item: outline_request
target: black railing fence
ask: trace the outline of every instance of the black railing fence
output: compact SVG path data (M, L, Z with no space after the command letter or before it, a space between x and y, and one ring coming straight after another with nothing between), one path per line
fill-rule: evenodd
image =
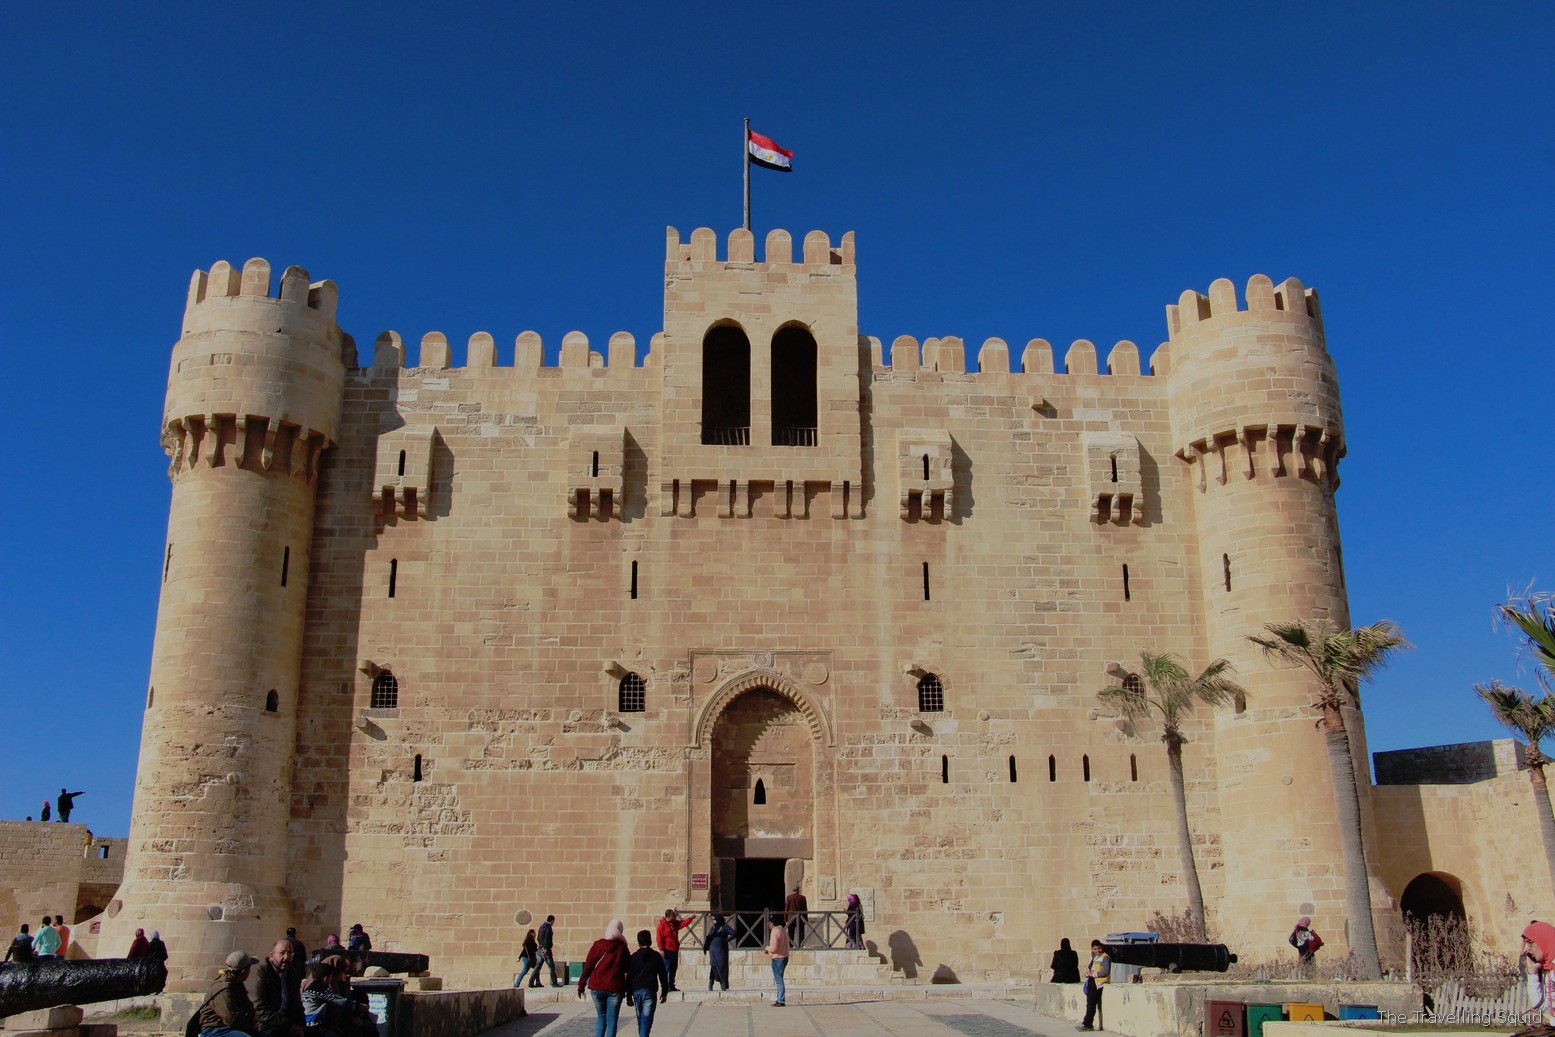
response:
M791 943L795 949L822 951L852 949L847 940L846 911L808 911L801 915L787 918L782 910L766 910L757 912L720 912L734 932L730 948L763 948L773 925L788 926ZM695 924L682 931L681 946L690 949L705 949L707 936L714 924L711 913L698 914Z

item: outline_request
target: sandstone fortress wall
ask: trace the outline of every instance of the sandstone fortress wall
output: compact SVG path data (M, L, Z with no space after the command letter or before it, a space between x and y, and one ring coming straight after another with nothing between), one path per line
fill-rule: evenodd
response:
M1147 650L1174 652L1196 667L1226 655L1251 691L1246 711L1201 717L1186 748L1189 806L1213 926L1244 955L1279 957L1293 917L1310 912L1343 954L1343 893L1324 751L1301 674L1270 669L1244 641L1268 620L1348 616L1334 496L1347 444L1316 293L1295 281L1218 282L1167 307L1168 338L1144 367L1134 343L1070 345L1059 374L1048 342L985 342L970 373L962 340L860 335L853 236L768 234L760 262L749 232L667 234L663 331L641 349L623 332L598 349L575 331L551 368L534 333L518 335L513 365L499 365L493 336L475 334L460 368L442 334L424 336L416 368L390 331L363 358L336 322L337 288L290 266L274 292L265 261L195 273L172 362L163 429L174 493L124 884L106 913L104 947L154 925L176 946L174 985L195 986L229 949L262 949L289 923L320 934L362 920L380 944L429 953L452 984L506 983L526 915L558 914L560 957L579 954L610 916L638 927L667 907L734 906L802 875L813 910L837 909L851 890L870 904L870 937L888 957L960 979L1024 973L1063 936L1080 941L1183 906L1165 761L1157 730L1129 731L1095 699ZM1438 850L1408 850L1472 806L1451 796L1384 789L1367 801L1379 915ZM922 712L920 693L938 688L944 709ZM1365 734L1353 716L1357 763L1365 776Z

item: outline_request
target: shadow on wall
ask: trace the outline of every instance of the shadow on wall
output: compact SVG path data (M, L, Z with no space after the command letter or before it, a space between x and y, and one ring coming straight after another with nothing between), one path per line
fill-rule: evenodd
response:
M951 440L951 449L954 514L945 516L945 521L959 525L972 516L975 506L975 498L972 491L973 479L972 474L973 464L971 458L952 435Z
M919 951L909 933L903 930L895 930L888 936L891 968L895 971L901 971L905 979L917 979L918 967L923 964Z
M1141 525L1146 527L1158 524L1162 521L1161 480L1159 465L1154 456L1141 444L1139 453L1141 484L1140 488L1142 500L1135 505L1143 509Z
M646 452L628 430L625 436L623 452L622 499L619 503L621 522L627 523L644 518L647 512L648 460Z

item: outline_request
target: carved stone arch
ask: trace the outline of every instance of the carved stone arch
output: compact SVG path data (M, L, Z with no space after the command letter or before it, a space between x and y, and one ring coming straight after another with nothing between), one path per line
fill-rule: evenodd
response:
M835 746L831 722L822 705L800 685L778 672L769 670L752 670L736 676L725 682L703 705L697 714L693 730L695 747L699 748L710 743L714 727L725 709L745 692L757 689L768 689L789 700L805 719L816 742L828 746Z

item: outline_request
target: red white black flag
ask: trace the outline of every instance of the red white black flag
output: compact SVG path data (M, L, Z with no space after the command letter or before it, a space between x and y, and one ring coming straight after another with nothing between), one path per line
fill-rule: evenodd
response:
M751 161L760 166L783 172L792 172L792 152L779 146L772 140L750 130L748 137L748 150Z

